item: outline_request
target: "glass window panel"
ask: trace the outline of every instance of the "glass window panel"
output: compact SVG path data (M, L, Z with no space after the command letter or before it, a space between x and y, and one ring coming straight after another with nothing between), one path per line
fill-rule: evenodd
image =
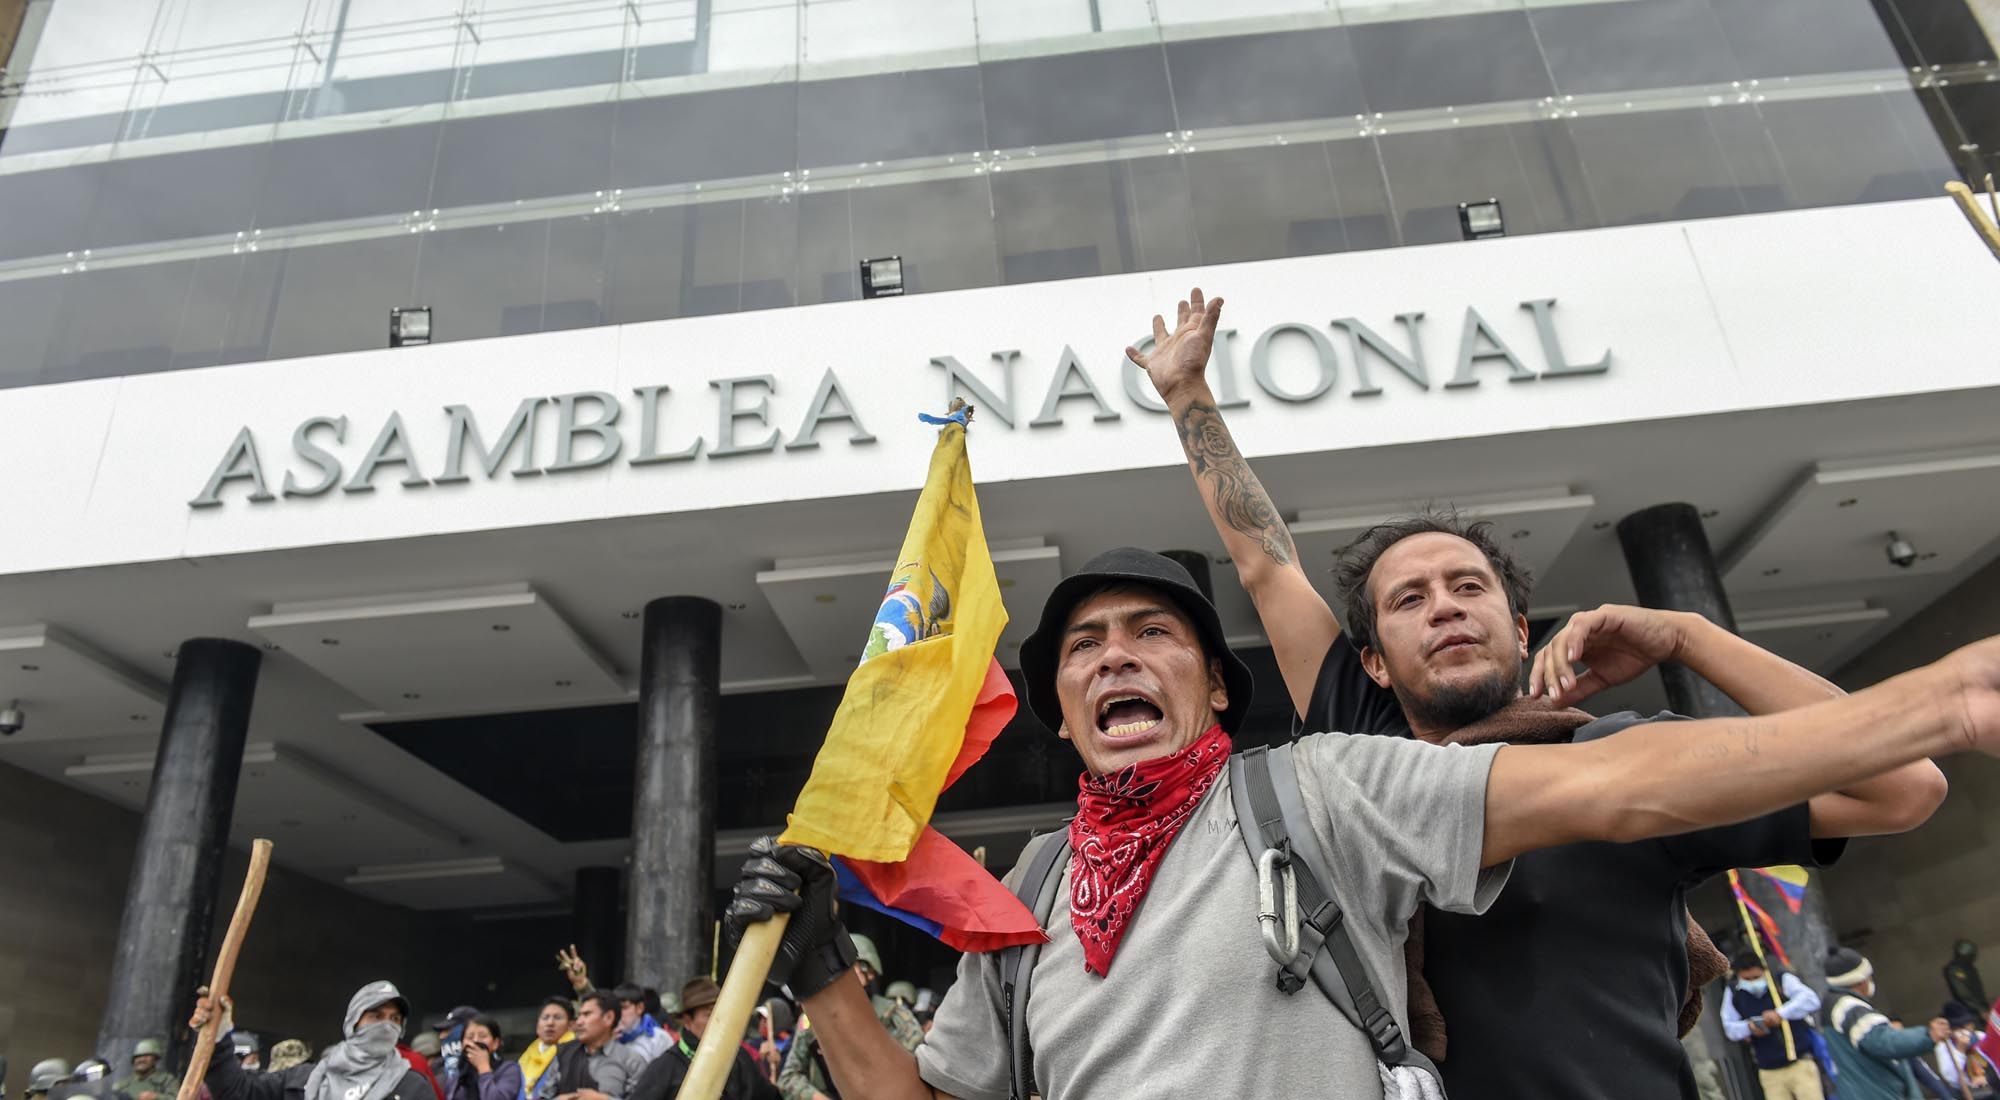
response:
M1936 91L1962 133L1972 142L1976 142L1987 156L2000 155L2000 82L1982 82L1972 83L1955 82Z
M1195 26L1222 21L1283 18L1304 22L1315 18L1329 20L1337 17L1329 0L1233 0L1226 4L1217 4L1207 0L1156 0L1157 19L1160 27Z
M244 253L223 331L223 341L214 361L220 363L260 361L272 357L270 349L280 301L280 291L288 255L284 250ZM189 313L185 315L177 345L193 346L194 307L191 301Z
M779 173L795 166L797 142L797 83L783 83L692 94L623 99L618 105L614 132L612 186L622 188L737 178Z
M548 229L545 221L526 221L421 234L419 241L417 292L412 303L433 308L433 341L444 342L540 331L543 299L543 272L548 246Z
M1192 266L1202 263L1196 231L1191 190L1185 162L1180 156L1140 158L1122 162L1118 173L1129 193L1134 251L1133 270L1158 270Z
M1339 217L1339 235L1348 251L1392 247L1396 242L1393 209L1375 139L1358 137L1324 143L1324 151L1329 166ZM1331 244L1318 251L1335 251Z
M1366 109L1358 71L1350 51L1346 28L1339 27L1281 33L1193 39L1172 42L1165 46L1178 116L1184 129L1352 116Z
M993 149L1006 149L1162 133L1176 129L1163 52L1157 45L1119 49L989 62L982 64L988 139Z
M69 0L47 6L47 15L26 72L9 72L10 82L21 80L23 89L10 124L24 128L64 120L95 118L120 119L130 102L140 56L147 50L154 23L152 10L164 0L138 5L129 0Z
M40 381L45 357L61 308L64 289L73 276L52 276L0 281L0 331L7 335L0 343L0 387L34 384Z
M172 348L171 366L176 370L213 365L223 361L224 350L229 338L229 320L237 295L246 259L264 255L245 252L203 257L193 261L185 304Z
M138 137L277 122L281 116L286 88L292 79L300 31L306 20L307 0L264 0L250 5L237 0L183 0L170 6L139 70L125 136ZM118 19L138 22L129 7Z
M1576 118L1567 123L1581 158L1597 206L1608 226L1731 215L1746 212L1730 169L1709 120L1710 111L1706 108L1670 111L1646 111Z
M88 244L95 247L175 240L225 234L253 227L257 199L273 147L266 142L147 157L121 157L106 163L101 190L88 227Z
M797 294L800 304L854 300L860 297L857 265L859 261L852 244L850 227L851 211L848 190L818 191L794 195L793 200L797 206Z
M374 128L343 134L286 140L275 147L269 174L256 214L258 226L270 228L373 216L404 214L427 206L440 126L430 124Z
M707 34L701 42L706 71L712 73L746 71L774 72L797 64L799 57L798 6L794 3L773 3L768 0L711 0Z
M0 260L37 256L61 257L65 252L86 247L85 228L103 171L103 165L89 164L38 171L0 174L0 195L4 195L8 214L0 217Z
M1905 36L1920 63L1948 65L1993 61L1996 56L1994 45L1971 6L1962 0L1887 0L1885 14L1894 17L1888 21L1893 35Z
M973 0L798 0L801 13L801 65L811 65L958 50L970 55L976 42Z
M1354 55L1359 65L1371 109L1387 112L1543 98L1552 92L1548 73L1525 12L1511 11L1355 25L1349 28Z
M549 245L543 292L545 303L542 320L542 330L549 331L588 327L602 323L605 274L605 216L593 214L549 221Z
M412 296L419 239L408 233L378 238L286 250L277 311L272 328L270 353L275 359L387 346L390 309L415 305Z
M857 187L849 191L852 209L851 230L857 260L890 255L902 255L905 284L912 294L998 284L999 274L991 201L986 175L969 175L894 186Z
M689 205L616 212L606 217L606 253L605 323L617 324L680 316L684 278L685 245L695 208Z
M971 152L986 147L979 70L970 66L894 73L812 82L801 86L798 102L798 163L805 168Z
M116 141L122 130L123 114L105 114L31 124L21 122L18 111L13 122L0 136L0 158L95 145L107 145ZM23 96L20 101L24 103L31 97Z
M1743 75L1758 78L1791 75L1901 68L1900 60L1870 0L1711 0Z
M1828 99L1765 102L1759 109L1775 141L1794 200L1802 206L1823 206L1930 196L1940 193L1942 183L1953 176L1948 161L1937 155L1920 158L1905 141L1884 94Z
M798 209L796 204L775 196L744 201L741 254L741 295L739 309L746 310L780 308L797 304L794 289L798 250Z
M1335 196L1326 147L1320 142L1188 154L1185 158L1201 260L1207 264L1225 263L1345 250L1347 240L1341 210Z
M744 203L738 199L682 207L685 234L682 254L683 274L679 315L705 315L734 312L741 308L741 282L744 233Z
M1111 28L1106 21L1106 8L1118 6L1085 0L975 0L979 45L984 49L1000 45L1041 40L1087 41L1087 36ZM1141 9L1138 26L1151 24L1151 17Z
M1751 213L1789 209L1799 204L1791 197L1785 171L1764 121L1753 105L1729 103L1705 112L1707 119L1722 149L1743 208Z
M1177 157L1155 157L1133 162L1096 163L1000 172L991 178L1003 283L1018 283L1144 270L1190 262L1194 254L1193 238L1184 219L1187 208L1184 170ZM1159 174L1167 177L1168 186L1135 187L1135 179ZM1140 204L1141 193L1155 200L1150 206ZM1177 212L1172 198L1177 189L1181 198Z
M172 345L187 301L193 261L118 268L98 268L70 275L62 309L45 358L44 381L58 381L146 373L170 368L173 356Z
M612 123L616 105L607 103L579 107L449 119L443 125L434 184L428 206L446 209L519 199L586 194L605 188L610 171Z
M1535 8L1528 14L1559 93L1584 94L1719 83L1736 78L1740 74L1708 0L1627 0L1611 3L1563 4Z
M1495 197L1501 201L1508 235L1522 235L1597 224L1560 126L1514 124L1440 129L1386 134L1378 139L1404 245L1462 240L1457 203Z

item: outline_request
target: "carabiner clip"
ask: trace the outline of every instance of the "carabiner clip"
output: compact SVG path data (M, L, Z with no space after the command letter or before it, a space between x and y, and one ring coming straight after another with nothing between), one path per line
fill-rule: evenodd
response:
M1268 954L1281 968L1289 967L1299 952L1299 914L1295 873L1285 854L1277 848L1265 850L1258 861L1260 931ZM1278 879L1283 883L1283 910L1278 905Z

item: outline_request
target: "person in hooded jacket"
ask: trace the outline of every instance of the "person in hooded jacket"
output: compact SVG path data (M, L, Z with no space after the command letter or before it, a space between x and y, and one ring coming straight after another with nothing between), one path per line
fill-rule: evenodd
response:
M351 997L343 1021L343 1041L326 1048L318 1061L277 1072L246 1074L234 1056L231 1044L220 1039L233 1031L230 1000L223 999L219 1039L203 1080L216 1100L436 1100L436 1088L403 1057L398 1048L411 1007L394 984L385 980L367 983ZM202 996L188 1024L197 1031L206 1024L214 1008L209 997Z
M462 1024L460 1071L454 1079L454 1090L448 1100L518 1100L523 1095L522 1070L517 1061L500 1056L503 1038L499 1023L491 1016L480 1014Z

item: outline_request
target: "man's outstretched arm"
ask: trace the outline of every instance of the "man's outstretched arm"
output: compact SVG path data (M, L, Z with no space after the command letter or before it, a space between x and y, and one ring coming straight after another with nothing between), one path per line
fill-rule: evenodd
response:
M1562 745L1508 745L1498 750L1487 781L1482 864L1491 865L1528 851L1585 840L1629 842L1746 820L1862 781L1925 758L1972 750L2000 756L2000 636L1962 648L1939 661L1849 696L1773 715L1643 725L1592 743Z
M1603 689L1624 683L1664 661L1678 661L1710 682L1753 715L1771 714L1845 696L1841 689L1808 670L1762 648L1694 613L1609 604L1573 616L1533 659L1529 692L1550 697L1557 705L1573 705ZM1946 796L1948 785L1941 771L1926 758L1810 798L1811 833L1818 838L1889 834L1906 831L1926 822ZM1588 667L1580 674L1575 667L1579 661Z
M1149 355L1127 347L1126 354L1146 370L1169 409L1203 503L1258 611L1297 714L1306 715L1323 659L1339 632L1338 622L1299 564L1292 537L1280 513L1236 445L1204 376L1223 302L1221 298L1206 299L1198 287L1178 306L1176 325L1170 333L1162 316L1153 318L1154 347Z

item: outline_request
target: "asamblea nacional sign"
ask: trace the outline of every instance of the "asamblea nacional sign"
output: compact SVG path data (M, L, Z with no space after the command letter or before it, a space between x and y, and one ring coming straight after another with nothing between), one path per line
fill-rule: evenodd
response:
M408 492L480 479L556 476L622 462L634 468L819 448L821 433L839 427L851 447L876 442L835 370L823 370L795 428L773 408L780 382L770 373L706 379L713 426L706 434L675 427L668 414L691 399L663 384L640 385L623 397L600 389L523 397L496 434L482 427L469 405L445 405L443 451L419 454L402 410L393 411L378 425L359 425L340 413L309 417L291 428L289 454L268 463L251 425L240 426L190 507L217 508L233 497L261 505L331 493L366 494L390 483ZM1344 364L1351 376L1350 398L1379 398L1383 380L1421 392L1474 387L1497 375L1518 383L1605 374L1613 356L1608 347L1593 357L1573 360L1557 338L1554 297L1521 301L1518 308L1531 316L1540 354L1518 352L1475 306L1467 306L1455 327L1455 355L1441 381L1433 379L1431 350L1443 325L1418 312L1399 313L1381 329L1350 316L1323 325L1289 321L1270 325L1247 343L1232 329L1219 330L1208 373L1223 409L1266 400L1298 405L1332 399ZM996 350L983 373L946 354L928 359L942 384L939 407L961 395L979 408L982 422L1012 430L1061 428L1066 410L1087 404L1092 423L1121 420L1121 404L1141 413L1164 414L1167 409L1135 363L1122 359L1117 380L1094 376L1074 350L1065 344L1032 405L1020 398L1017 350ZM553 450L539 453L537 425L543 417L554 417ZM1280 364L1280 350L1289 348L1289 368Z

